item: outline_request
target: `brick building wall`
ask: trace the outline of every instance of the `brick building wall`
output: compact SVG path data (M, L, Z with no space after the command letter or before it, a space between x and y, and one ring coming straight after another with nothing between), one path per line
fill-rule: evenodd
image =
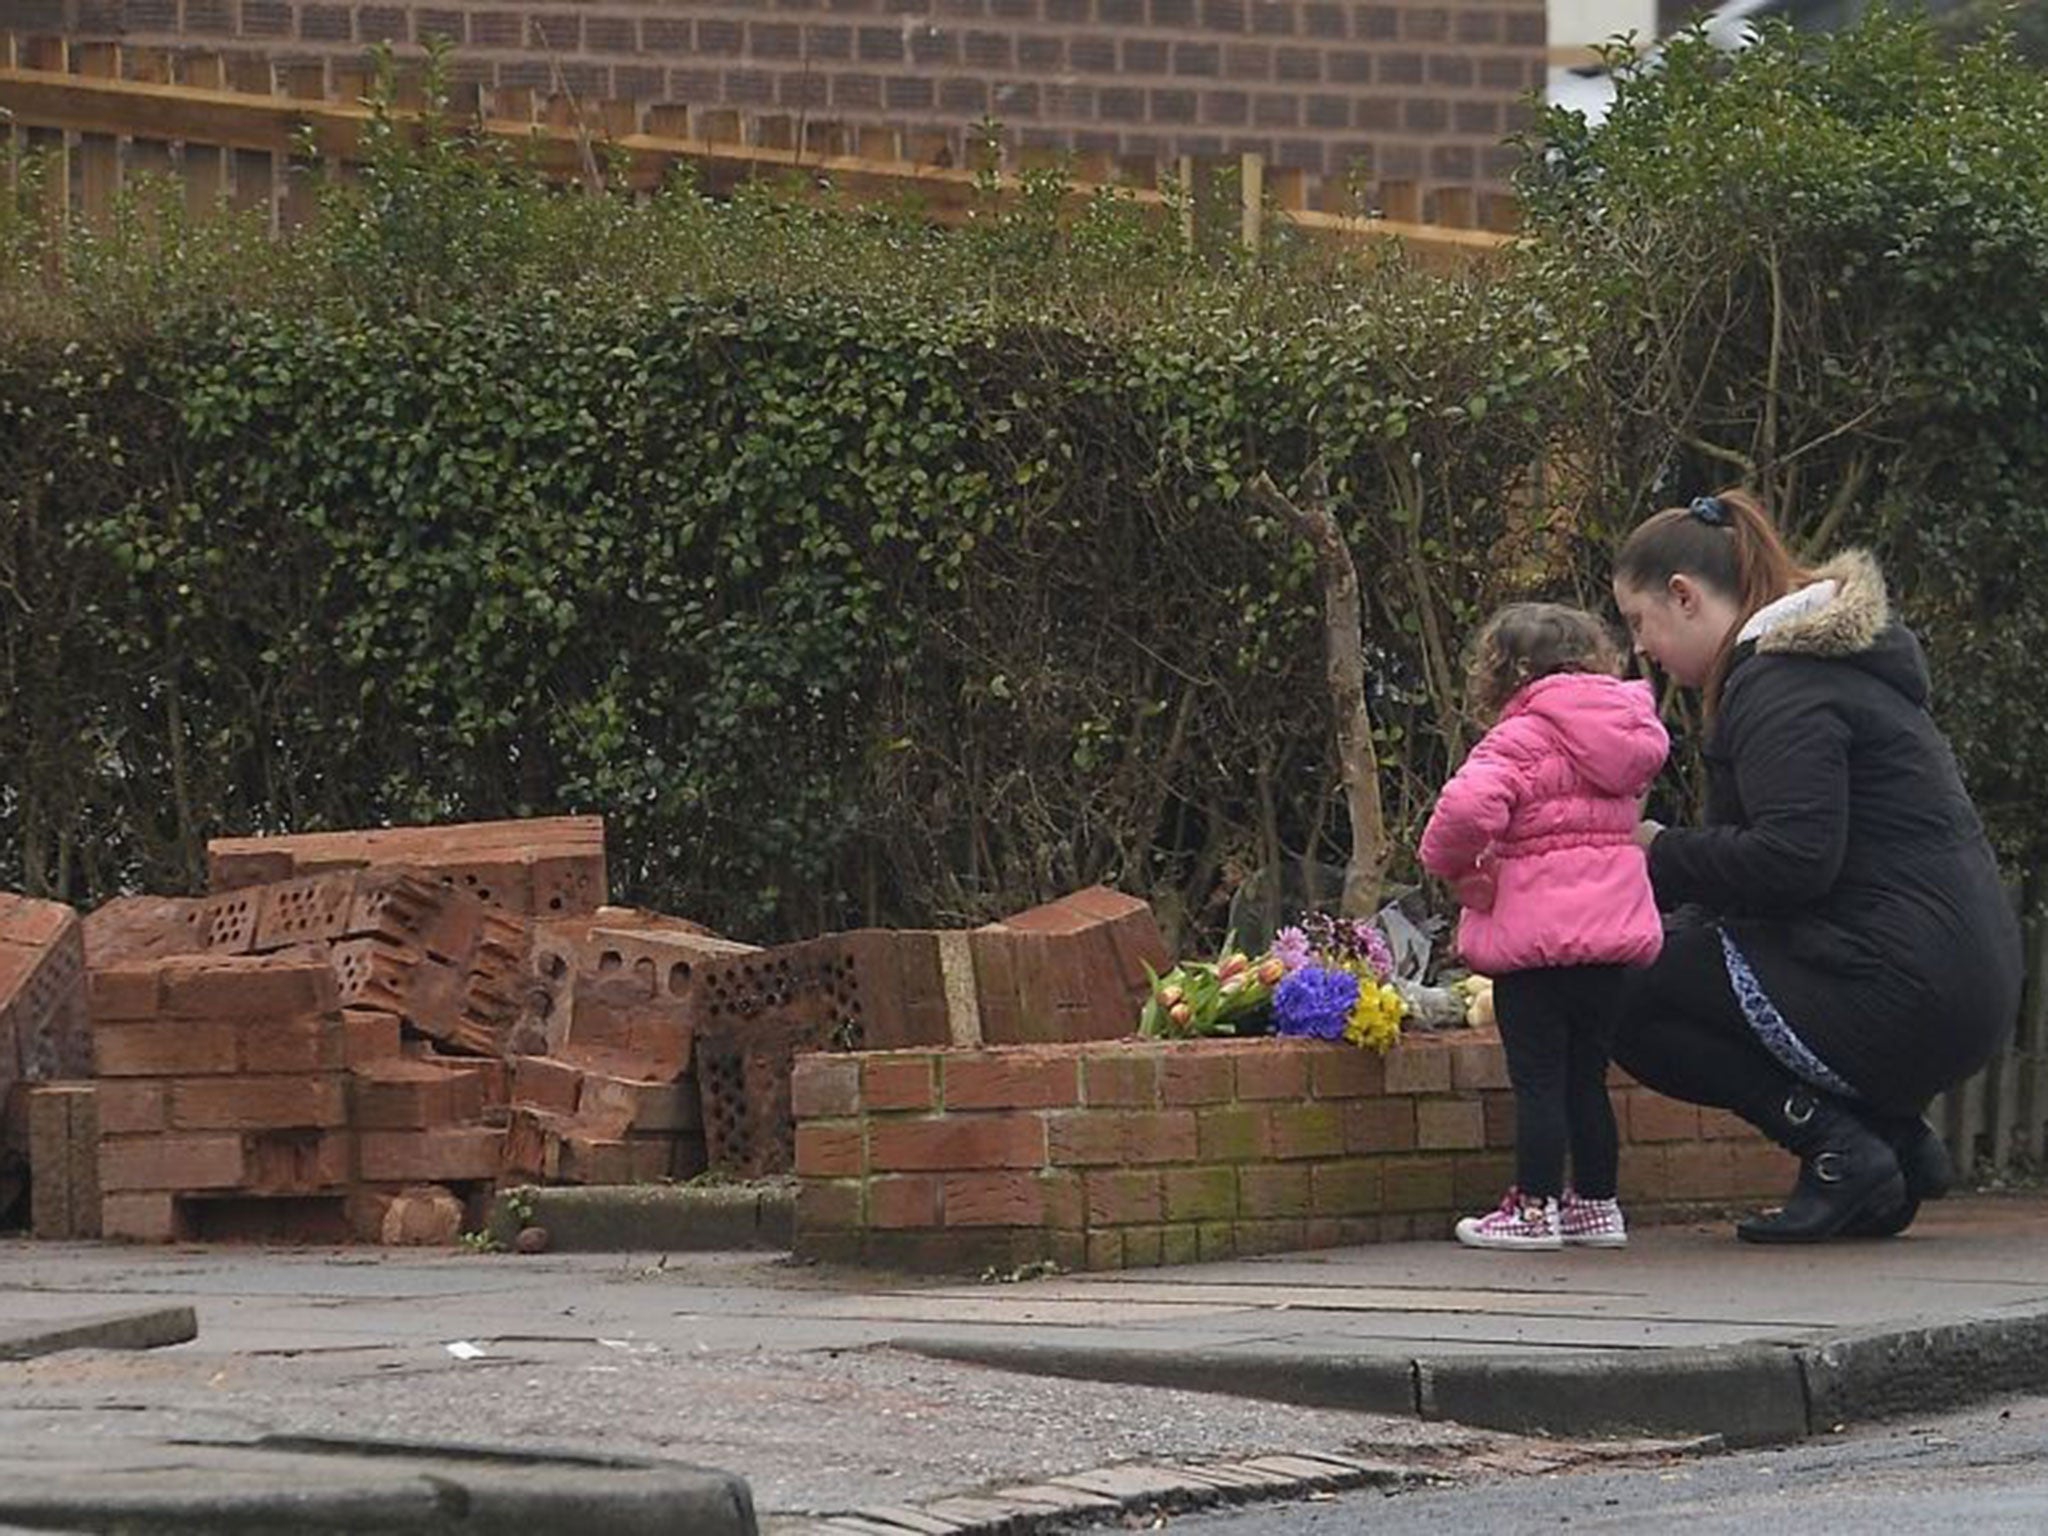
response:
M158 47L261 54L280 63L360 64L365 48L388 39L405 55L438 33L456 44L458 78L482 84L738 113L942 133L957 158L974 123L993 117L1011 144L1141 160L1254 151L1329 185L1393 182L1499 190L1514 159L1499 141L1528 117L1523 95L1544 85L1547 18L1542 0L747 0L94 0L0 0L0 28Z

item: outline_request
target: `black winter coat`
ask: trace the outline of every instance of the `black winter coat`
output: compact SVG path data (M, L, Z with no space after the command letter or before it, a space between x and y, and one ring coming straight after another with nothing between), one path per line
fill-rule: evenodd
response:
M1910 1110L1979 1069L2001 1045L2016 1019L2022 970L2018 920L1949 748L1928 713L1929 678L1918 640L1890 617L1881 575L1870 557L1850 553L1819 573L1839 582L1833 601L1772 629L1737 652L1703 751L1709 786L1705 826L1664 830L1651 845L1650 868L1661 907L1696 903L1712 911L1739 945L1779 1010L1802 1040L1874 1104Z

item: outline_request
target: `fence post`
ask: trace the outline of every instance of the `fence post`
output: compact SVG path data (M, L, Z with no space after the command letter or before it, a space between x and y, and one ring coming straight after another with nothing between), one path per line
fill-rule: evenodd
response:
M189 216L198 219L210 217L216 213L227 194L229 162L225 148L186 142L179 148L186 189L186 204ZM184 84L195 89L218 91L225 88L225 65L219 55L185 55L181 63Z
M2041 1169L2048 1142L2048 868L2036 868L2026 882L2023 916L2023 939L2026 971L2021 1014L2014 1037L2015 1075L2018 1080L2015 1150L2036 1173Z

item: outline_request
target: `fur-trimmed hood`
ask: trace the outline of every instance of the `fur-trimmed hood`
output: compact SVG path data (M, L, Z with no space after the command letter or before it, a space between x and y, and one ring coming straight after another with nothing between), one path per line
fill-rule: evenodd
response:
M1840 658L1869 650L1890 623L1890 609L1883 575L1874 558L1866 550L1847 550L1814 571L1816 580L1836 583L1835 595L1822 605L1770 627L1756 642L1757 652L1765 654L1799 654Z
M1798 656L1845 661L1881 678L1917 705L1926 706L1930 684L1924 655L1916 638L1893 618L1882 571L1869 552L1852 548L1815 569L1816 582L1834 582L1834 594L1824 602L1791 614L1766 629L1753 643L1754 653L1761 656Z

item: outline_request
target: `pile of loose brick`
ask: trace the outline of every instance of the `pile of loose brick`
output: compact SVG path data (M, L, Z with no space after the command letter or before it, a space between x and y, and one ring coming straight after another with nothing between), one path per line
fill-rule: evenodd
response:
M475 1223L495 1188L528 1183L618 1184L687 1179L709 1168L740 1175L788 1173L795 1162L790 1073L803 1052L1109 1038L1126 1034L1163 945L1145 904L1100 888L967 932L864 930L761 950L681 918L608 905L602 819L576 818L218 841L209 847L209 895L119 897L80 920L67 906L15 897L0 906L0 1218L16 1200L24 1169L38 1236L445 1243Z

